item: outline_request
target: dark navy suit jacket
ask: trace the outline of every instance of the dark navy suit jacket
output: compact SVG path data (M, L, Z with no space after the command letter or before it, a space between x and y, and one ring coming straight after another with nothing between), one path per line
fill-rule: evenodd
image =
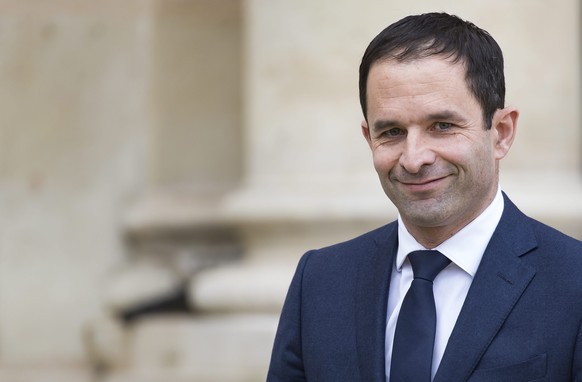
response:
M582 380L582 243L525 216L505 196L505 210L485 252L450 338L434 382L481 381L503 382L536 381L558 382ZM394 222L350 241L307 253L301 259L289 290L280 319L267 380L271 382L281 381L342 382L385 381L385 333L389 284L397 247L397 223Z

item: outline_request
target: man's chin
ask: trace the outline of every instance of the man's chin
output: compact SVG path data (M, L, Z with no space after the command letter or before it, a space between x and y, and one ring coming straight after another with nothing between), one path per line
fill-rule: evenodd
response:
M414 225L420 227L432 228L442 226L447 220L447 212L440 206L435 205L433 200L432 202L411 202L412 205L399 209L400 214L405 223Z

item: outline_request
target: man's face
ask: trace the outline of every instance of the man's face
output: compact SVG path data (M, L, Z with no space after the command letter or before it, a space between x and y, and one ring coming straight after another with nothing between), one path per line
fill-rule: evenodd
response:
M368 119L362 123L362 128L373 154L373 162L385 192L398 209L407 228L416 237L432 232L439 237L432 245L436 246L477 217L492 202L498 187L498 161L507 153L513 137L513 127L509 145L499 145L506 132L497 130L500 109L495 115L492 130L485 130L481 106L470 92L465 81L465 67L460 63L455 64L442 57L434 56L409 62L381 61L375 63L370 70L367 86L368 104ZM516 122L517 111L513 116Z

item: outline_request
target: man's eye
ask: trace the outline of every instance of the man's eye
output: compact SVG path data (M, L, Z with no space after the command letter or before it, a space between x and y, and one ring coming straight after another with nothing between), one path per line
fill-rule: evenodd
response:
M383 133L387 136L392 137L398 136L403 134L403 130L399 128L393 128L388 130Z
M447 122L438 122L435 124L435 128L439 130L446 130L451 128L452 126L452 124Z

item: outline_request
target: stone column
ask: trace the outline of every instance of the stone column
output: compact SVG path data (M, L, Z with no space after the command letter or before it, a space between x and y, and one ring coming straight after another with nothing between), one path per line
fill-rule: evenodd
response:
M102 288L105 275L123 257L124 249L120 239L121 221L127 199L143 186L148 114L146 105L149 86L149 2L126 0L122 8L117 1L22 1L2 0L0 4L0 360L0 381L56 380L63 381L82 381L88 378L88 365L83 340L85 323L102 311Z

